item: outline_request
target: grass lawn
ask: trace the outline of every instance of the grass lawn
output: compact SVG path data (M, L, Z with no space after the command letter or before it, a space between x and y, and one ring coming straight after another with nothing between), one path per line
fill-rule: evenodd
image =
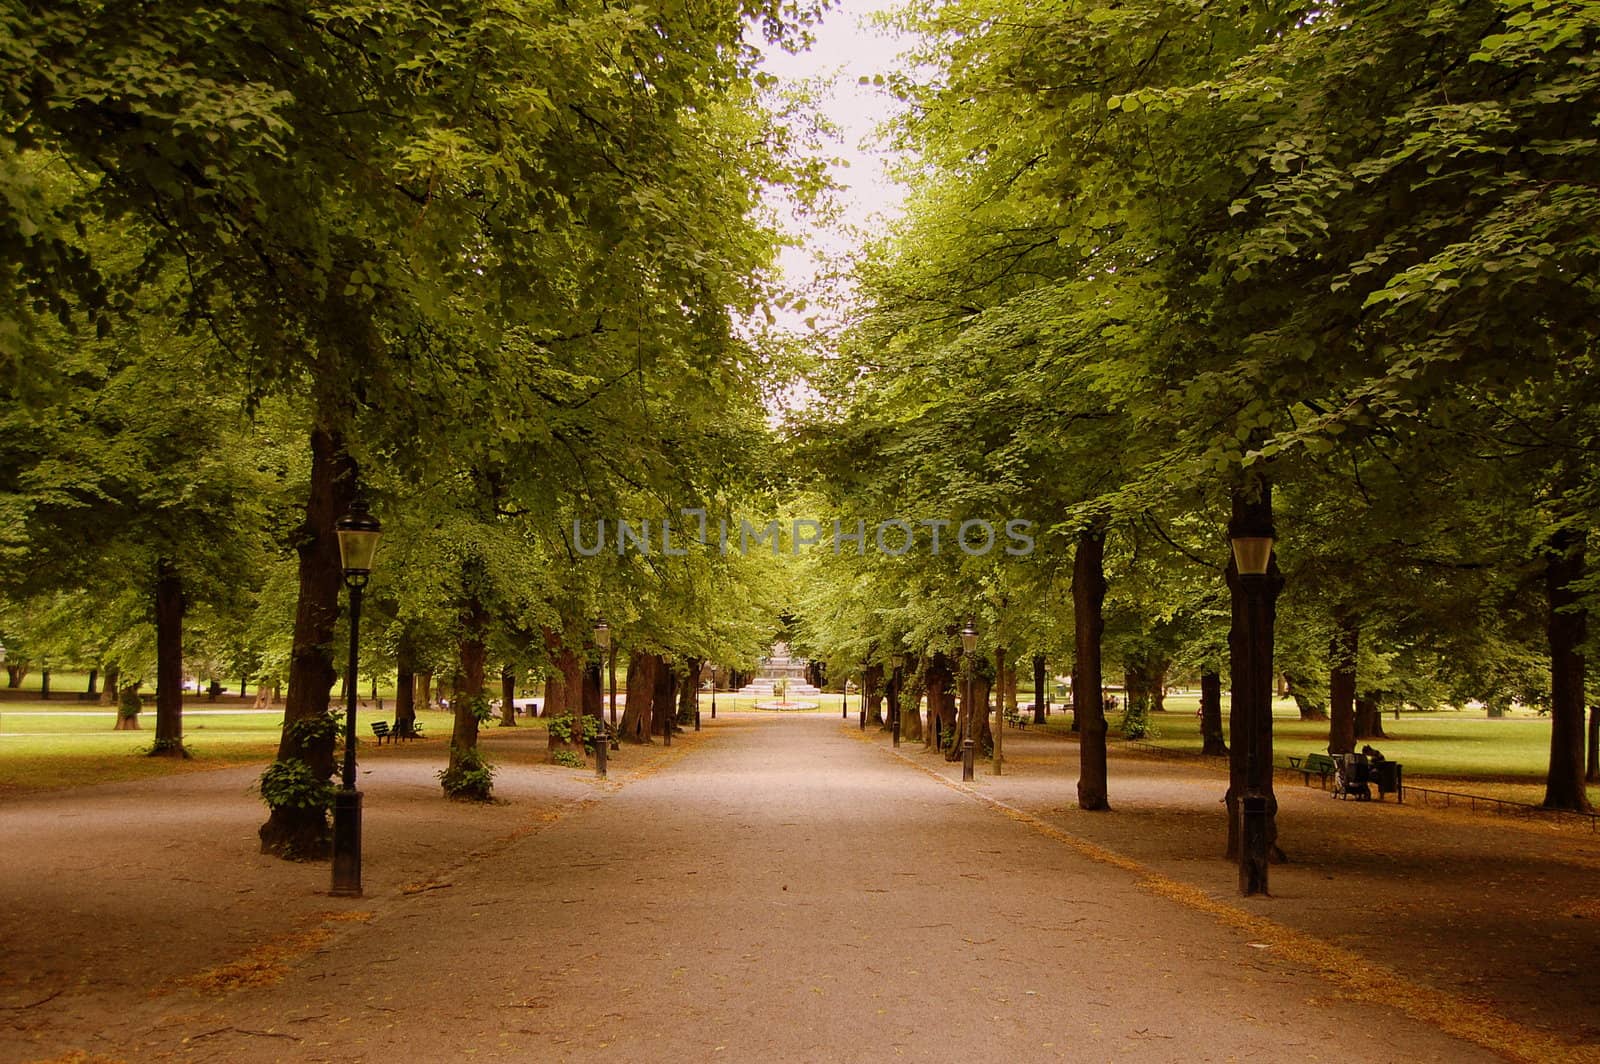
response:
M282 706L268 712L245 712L230 708L185 707L184 742L192 757L187 760L144 756L154 738L154 709L141 714L141 731L114 731L115 715L113 709L53 700L46 702L7 702L0 705L0 794L156 777L176 772L197 771L270 761L276 754L282 720ZM448 737L453 719L447 711L422 711L417 716L429 737ZM392 719L392 704L382 713L370 708L358 711L358 731L365 741L371 741L371 721Z
M62 692L53 673L51 700L0 701L0 794L138 779L269 761L275 756L282 722L282 705L267 711L252 711L247 703L202 704L190 702L185 704L184 737L191 759L144 757L154 737L155 712L149 705L141 717L140 732L114 731L114 709L55 695ZM417 715L427 737L448 740L454 721L450 711L424 710ZM384 711L363 707L358 712L357 732L363 742L372 742L371 721L393 719L393 698L386 698ZM718 711L750 711L758 699L718 693ZM808 699L819 704L813 712L838 711L840 695L834 693ZM702 715L709 717L711 700L708 691L700 699ZM520 724L539 728L543 721L524 717ZM850 701L852 716L859 710L859 699L853 694ZM619 713L624 701L619 690ZM28 688L37 676L30 674Z

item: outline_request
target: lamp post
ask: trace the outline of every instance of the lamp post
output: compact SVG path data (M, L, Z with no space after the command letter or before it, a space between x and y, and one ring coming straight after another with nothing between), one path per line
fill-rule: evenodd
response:
M975 742L972 734L975 720L974 708L972 703L974 654L976 649L978 634L973 622L970 618L961 632L961 638L966 668L963 704L963 781L972 781L974 776Z
M663 745L669 748L672 744L672 736L675 714L675 707L670 704L670 700L663 718ZM664 665L670 668L673 663L672 655L664 655L662 659Z
M717 670L713 664L711 671L711 719L715 720L717 718L716 705L717 677Z
M347 515L337 521L336 531L345 583L350 592L349 645L345 741L341 786L334 794L333 819L332 896L361 896L361 841L362 795L356 788L356 761L357 665L362 594L369 577L382 527L360 501L355 501Z
M602 725L596 743L596 777L607 778L607 757L609 741L608 729ZM596 619L593 632L595 642L605 656L610 649L611 643L611 635L609 626L604 618ZM611 709L613 720L615 715L615 672L613 667L611 674ZM579 724L581 729L581 718Z
M702 666L699 659L695 659L693 682L694 682L694 730L698 733L701 729L701 717L699 699L699 693L701 686L700 670Z
M1243 711L1246 731L1245 789L1242 799L1242 826L1239 875L1240 893L1246 896L1268 893L1268 799L1262 788L1258 733L1264 719L1270 722L1272 635L1268 575L1274 539L1269 529L1263 534L1231 536L1231 544L1243 598L1245 618L1243 676L1247 685L1242 705L1235 703L1234 712Z
M892 744L896 749L900 746L901 726L901 702L903 679L904 653L897 651L892 655L891 702L890 710L891 716Z

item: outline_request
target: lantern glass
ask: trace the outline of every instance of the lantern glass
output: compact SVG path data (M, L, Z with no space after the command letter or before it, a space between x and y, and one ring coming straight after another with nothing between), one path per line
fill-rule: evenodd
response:
M975 651L977 643L978 634L973 622L969 620L961 632L962 645L965 652L970 653Z
M377 546L381 535L381 524L362 508L353 508L351 512L337 522L336 528L343 570L347 576L365 577L373 568Z
M1241 575L1262 575L1268 572L1274 541L1272 536L1239 536L1232 538L1231 543L1237 570Z
M611 642L611 634L609 626L605 620L601 619L596 621L593 631L595 644L602 649L609 649Z

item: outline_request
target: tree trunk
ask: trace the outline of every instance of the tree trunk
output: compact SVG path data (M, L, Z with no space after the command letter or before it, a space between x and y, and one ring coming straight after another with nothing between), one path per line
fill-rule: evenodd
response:
M139 715L141 701L140 690L141 684L136 682L119 689L117 720L113 730L141 730Z
M1584 577L1586 540L1584 532L1563 528L1552 536L1546 555L1547 632L1552 678L1551 717L1551 742L1544 808L1588 812L1591 808L1584 781L1584 725L1585 661L1582 648L1586 637L1587 616L1575 585Z
M309 493L297 545L299 586L291 655L288 696L277 760L304 762L318 781L330 778L334 770L334 735L327 729L314 726L329 712L329 696L335 677L333 650L343 570L333 524L348 511L356 490L356 468L337 432L319 424L311 433L312 458ZM274 809L259 830L262 852L282 857L303 859L327 857L330 838L325 810L285 807Z
M50 696L50 686L51 666L41 666L40 697L41 700L48 700Z
M1312 698L1308 693L1311 683L1308 677L1298 674L1284 673L1290 696L1295 702L1302 721L1319 721L1330 720L1327 705Z
M410 632L403 629L397 642L397 670L394 731L403 736L414 735L417 705L416 696L417 677L415 671L415 647Z
M1330 727L1328 752L1336 756L1355 751L1356 729L1355 703L1357 679L1356 663L1359 646L1360 628L1355 619L1341 615L1336 621L1336 629L1330 644Z
M1202 754L1214 756L1227 756L1229 752L1225 739L1221 711L1221 676L1215 669L1206 669L1201 672L1200 715L1200 724L1203 741Z
M119 690L120 670L117 665L109 665L105 667L104 680L99 698L99 704L104 705L113 704Z
M701 663L699 659L689 657L678 695L676 722L683 727L693 727L697 695L699 686Z
M1244 796L1251 793L1266 799L1266 842L1269 852L1276 850L1276 801L1273 786L1272 700L1274 687L1273 640L1276 600L1284 584L1273 554L1266 576L1244 577L1239 574L1231 553L1225 576L1229 586L1232 618L1229 633L1231 704L1229 735L1231 777L1225 799L1229 816L1227 857L1240 858ZM1256 499L1249 499L1238 489L1233 493L1229 535L1272 535L1272 509L1270 485L1264 482ZM1251 580L1258 581L1253 589L1246 582Z
M599 658L585 663L583 670L582 711L585 715L593 716L599 719L604 719L605 693L603 687L602 665Z
M663 659L659 663L655 673L654 682L650 698L650 725L651 733L665 736L667 728L672 728L678 680L677 674L670 664Z
M1382 725L1381 694L1377 691L1369 691L1355 698L1355 739L1359 740L1387 738Z
M948 656L941 652L937 652L930 657L924 673L928 707L928 716L926 742L929 747L937 749L949 743L955 731L955 712L951 689L954 679Z
M12 689L20 689L29 669L29 664L25 661L8 662L6 666L7 676L7 688Z
M656 673L662 666L658 656L644 651L634 651L629 656L625 685L626 701L619 726L619 738L629 742L647 744L651 741L651 714Z
M1034 683L1034 724L1043 725L1047 722L1046 709L1048 694L1048 678L1046 668L1046 656L1037 653L1032 659Z
M582 730L584 662L566 640L564 633L573 630L572 626L564 625L562 632L544 628L544 637L556 669L555 673L547 687L547 703L545 716L552 719L567 718L569 723L568 738L562 739L556 729L550 729L547 738L547 760L553 763L559 753L564 751L581 758L585 757Z
M515 698L517 686L517 673L510 665L504 665L500 674L501 692L501 711L498 727L514 727L518 725L515 709Z
M1078 804L1081 809L1093 811L1109 810L1107 773L1106 722L1104 717L1101 642L1104 629L1103 604L1107 588L1104 576L1104 530L1090 529L1079 533L1075 549L1072 589L1075 637L1075 654L1072 672L1072 688L1074 716L1081 734L1079 747L1080 773L1078 783Z
M478 746L480 722L477 713L479 701L484 698L485 687L487 611L478 596L470 593L460 608L461 631L458 637L458 669L451 699L453 722L448 764L446 770L447 777L473 769L482 761ZM489 800L493 785L486 782L470 787L446 788L446 796L470 800Z
M156 735L150 753L159 756L186 757L182 739L183 655L182 630L185 607L181 577L170 560L163 558L158 561L155 591L155 608L157 643L156 702Z
M896 685L895 696L899 708L900 732L903 741L914 742L923 740L924 734L921 710L921 704L924 691L924 683L921 671L916 669L913 657L908 653L905 664L899 672L900 680Z
M91 667L89 671L87 685L85 695L91 697L97 696L97 690L98 668Z
M426 710L433 708L434 693L433 688L433 672L428 672L417 673L414 682L415 686L414 705L418 708Z
M884 685L884 667L880 664L874 663L863 671L863 696L865 700L868 725L886 725L883 712Z

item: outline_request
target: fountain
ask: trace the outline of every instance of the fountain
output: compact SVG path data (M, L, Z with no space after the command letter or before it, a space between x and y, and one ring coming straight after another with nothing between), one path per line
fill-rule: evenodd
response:
M806 682L807 661L791 658L787 643L778 642L772 648L772 653L763 659L754 679L736 693L769 701L764 705L758 704L758 708L802 708L814 708L814 704L797 703L792 700L797 696L815 696L820 694L819 689Z

